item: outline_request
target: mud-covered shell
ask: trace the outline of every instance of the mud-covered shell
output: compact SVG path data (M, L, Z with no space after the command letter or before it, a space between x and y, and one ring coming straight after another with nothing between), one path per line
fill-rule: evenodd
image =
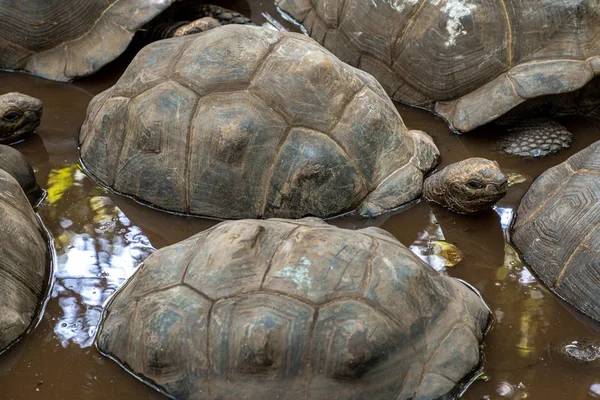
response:
M516 221L512 231L512 239L522 253L526 262L537 274L547 286L579 310L600 322L600 236L600 140L587 148L574 155L564 162L544 172L532 185L522 200L517 212Z
M39 222L28 200L17 181L7 172L0 168L0 352L15 341L27 330L34 320L41 305L47 278L47 273L50 263L46 239Z
M378 228L368 228L356 231L335 228L314 217L300 220L246 220L222 223L179 243L159 250L146 260L105 309L97 343L99 350L120 362L133 373L177 399L219 398L224 399L323 399L335 397L342 399L435 399L449 392L479 365L479 346L488 322L488 309L478 295L461 282L440 274L420 260L390 234Z
M546 95L565 93L579 89L600 73L600 9L597 0L556 1L552 0L400 0L277 0L276 4L304 25L312 37L346 62L370 73L379 80L390 96L408 104L429 107L445 118L454 130L468 131L495 119L526 100Z
M168 7L175 0L19 0L19 1L0 1L0 69L21 70L49 79L68 82L74 78L91 74L121 54L126 48L137 30Z
M115 85L92 100L80 134L81 162L96 180L118 192L168 211L221 218L298 217L310 215L324 217L355 209L368 195L391 175L404 173L406 177L399 185L406 195L396 207L420 195L423 174L437 162L437 150L430 138L425 140L432 151L425 155L417 150L425 135L408 131L391 101L379 84L369 75L345 64L311 39L299 34L279 32L257 27L229 25L196 35L159 41L145 47L135 58Z

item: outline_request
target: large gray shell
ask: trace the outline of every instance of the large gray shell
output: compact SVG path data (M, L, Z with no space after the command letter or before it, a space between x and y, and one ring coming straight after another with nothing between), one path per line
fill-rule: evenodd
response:
M527 264L536 272L546 285L582 312L600 322L600 238L600 140L571 157L565 162L546 171L534 182L522 200L517 212L517 217L513 230L512 239L522 253Z
M579 89L600 73L600 6L597 0L333 0L275 0L279 6L306 27L312 37L346 62L370 73L380 81L390 96L403 102L430 108L446 119L454 130L468 131L495 119L526 100L546 95L565 93Z
M47 279L48 269L50 264L49 253L45 236L29 202L19 184L9 173L0 168L0 352L17 340L29 327L33 322L41 305Z
M479 346L488 323L489 313L481 298L463 283L440 274L424 263L388 233L376 227L354 231L333 227L316 218L299 220L246 220L221 223L184 241L157 251L148 258L106 307L97 341L100 351L116 359L133 373L177 399L378 399L415 400L436 399L453 390L457 384L472 375L480 360Z
M137 30L169 6L175 0L18 0L18 1L0 1L0 69L21 70L49 79L61 81L69 81L76 77L88 75L113 60L125 50Z
M371 76L342 62L311 39L299 34L276 32L265 28L230 25L197 35L154 42L142 50L114 86L93 99L80 134L81 162L94 179L116 191L169 211L222 218L330 216L354 209L390 175L406 173L397 185L406 195L394 208L420 195L424 172L432 168L436 157L424 156L419 147L425 140L432 153L438 154L430 138L408 131L394 106L381 87Z

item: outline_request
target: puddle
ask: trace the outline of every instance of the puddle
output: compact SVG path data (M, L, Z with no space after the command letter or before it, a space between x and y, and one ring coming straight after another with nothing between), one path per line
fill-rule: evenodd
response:
M0 358L0 398L10 400L41 399L49 400L78 399L102 400L161 399L166 398L142 384L111 361L99 355L92 345L102 307L108 297L135 269L138 263L156 249L175 243L213 225L215 221L174 216L144 207L131 200L116 196L93 184L77 167L76 137L91 97L114 83L131 57L127 54L96 75L75 84L60 84L21 74L0 73L0 93L17 90L44 100L44 118L36 136L16 146L32 161L39 182L50 194L38 211L55 239L57 254L56 281L45 313L38 327ZM567 118L560 121L576 135L571 148L538 160L525 160L495 153L491 144L498 132L486 127L467 135L453 135L441 120L426 112L398 105L399 110L409 128L424 130L433 136L442 154L442 167L473 155L496 159L505 171L521 175L495 210L476 216L460 216L420 201L407 210L365 220L353 215L329 221L338 226L356 229L376 225L390 232L417 254L436 264L442 272L466 280L480 291L496 317L496 324L484 342L485 365L484 376L473 384L462 398L470 400L489 399L583 399L600 398L600 371L592 369L575 369L549 355L550 343L571 341L583 337L599 337L600 326L579 315L541 285L522 264L517 254L505 239L516 205L531 183L539 174L600 138L600 127L580 118ZM231 1L222 5L248 13L257 21L263 21L261 11L276 15L270 3ZM455 245L463 259L454 266L446 266L446 260L428 249L435 241Z

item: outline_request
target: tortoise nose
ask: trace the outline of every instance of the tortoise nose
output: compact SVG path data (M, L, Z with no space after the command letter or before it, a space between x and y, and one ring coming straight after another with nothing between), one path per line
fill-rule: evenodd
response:
M498 174L497 179L498 184L496 184L497 187L499 191L504 192L506 192L508 189L508 181L507 177L503 174Z

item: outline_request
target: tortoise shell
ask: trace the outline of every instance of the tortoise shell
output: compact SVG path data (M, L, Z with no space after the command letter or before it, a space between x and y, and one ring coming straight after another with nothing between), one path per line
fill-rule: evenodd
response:
M16 179L19 184L33 206L37 206L44 195L44 191L40 187L37 182L33 169L24 155L17 150L9 146L4 145L0 145L0 169L9 173L12 177Z
M488 1L478 0L393 0L275 0L278 6L304 25L312 37L350 65L356 66L374 75L393 98L406 103L430 108L447 120L452 129L468 131L495 119L521 103L537 97L574 91L584 86L600 73L600 10L596 0L557 1L553 0Z
M50 260L47 242L40 223L19 184L8 172L0 169L0 352L4 350L18 339L31 325L38 314L46 286L48 269Z
M563 163L544 172L532 185L521 201L512 233L512 239L521 252L527 264L531 267L547 286L580 311L595 319L600 321L600 255L598 251L600 247L600 202L598 198L600 194L600 140L571 157Z
M354 209L375 191L393 199L387 208L397 207L419 196L424 173L436 165L439 152L429 137L419 131L408 131L396 109L379 84L369 75L345 64L311 39L299 34L278 32L258 27L229 25L200 34L155 42L141 50L116 84L93 99L79 137L82 164L97 181L117 192L169 211L221 218L300 217L309 215L325 217Z
M21 0L0 2L0 69L25 71L49 79L68 82L74 78L91 74L121 54L129 44L135 32L142 26L171 5L174 0Z
M224 399L322 399L334 397L344 399L433 399L448 393L479 365L479 346L488 323L489 311L478 295L461 282L440 274L423 262L387 232L375 227L354 231L332 227L316 217L301 220L248 220L224 222L181 242L155 252L143 263L132 277L111 299L104 312L96 343L100 351L118 361L135 375L177 399L219 398Z

